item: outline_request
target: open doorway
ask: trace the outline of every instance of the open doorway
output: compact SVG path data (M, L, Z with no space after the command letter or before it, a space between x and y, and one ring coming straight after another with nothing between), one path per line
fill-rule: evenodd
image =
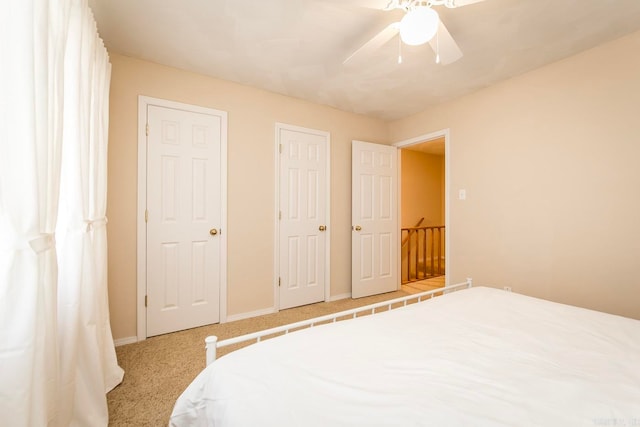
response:
M399 254L399 266L401 285L404 290L411 292L430 290L445 286L446 280L448 244L447 232L448 204L448 166L447 158L448 146L448 132L444 131L438 133L426 135L396 144L400 150L399 155L399 216L401 231Z

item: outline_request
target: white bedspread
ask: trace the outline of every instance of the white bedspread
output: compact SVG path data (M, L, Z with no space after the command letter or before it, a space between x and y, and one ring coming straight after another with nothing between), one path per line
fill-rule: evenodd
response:
M476 287L380 314L313 328L265 341L221 357L202 372L177 401L171 419L173 426L301 426L545 426L640 426L640 321L554 303L490 288Z

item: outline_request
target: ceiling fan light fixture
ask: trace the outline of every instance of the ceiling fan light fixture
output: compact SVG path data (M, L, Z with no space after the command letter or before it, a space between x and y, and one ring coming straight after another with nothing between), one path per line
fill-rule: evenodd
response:
M405 44L415 46L426 43L434 37L437 32L439 23L439 17L437 12L430 7L424 6L419 6L407 12L400 22L400 37Z

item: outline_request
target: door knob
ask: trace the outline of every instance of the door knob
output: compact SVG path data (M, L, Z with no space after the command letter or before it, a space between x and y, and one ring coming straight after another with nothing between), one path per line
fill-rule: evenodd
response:
M319 226L319 231L324 231L326 230L326 226L322 225Z
M362 228L360 227L362 226L356 225L355 227L355 231L361 231Z
M218 234L218 230L214 228L212 228L211 230L210 228L209 234L213 236Z

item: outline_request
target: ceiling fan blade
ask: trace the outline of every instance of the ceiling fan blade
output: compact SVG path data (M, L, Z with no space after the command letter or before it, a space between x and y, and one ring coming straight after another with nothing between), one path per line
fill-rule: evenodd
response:
M398 34L399 30L399 25L396 21L395 23L390 24L346 58L343 62L343 64L353 62L358 58L365 58L369 56L378 49L385 44L392 38Z
M444 24L440 21L437 33L429 42L430 46L439 57L440 64L445 65L452 63L458 60L464 55Z

